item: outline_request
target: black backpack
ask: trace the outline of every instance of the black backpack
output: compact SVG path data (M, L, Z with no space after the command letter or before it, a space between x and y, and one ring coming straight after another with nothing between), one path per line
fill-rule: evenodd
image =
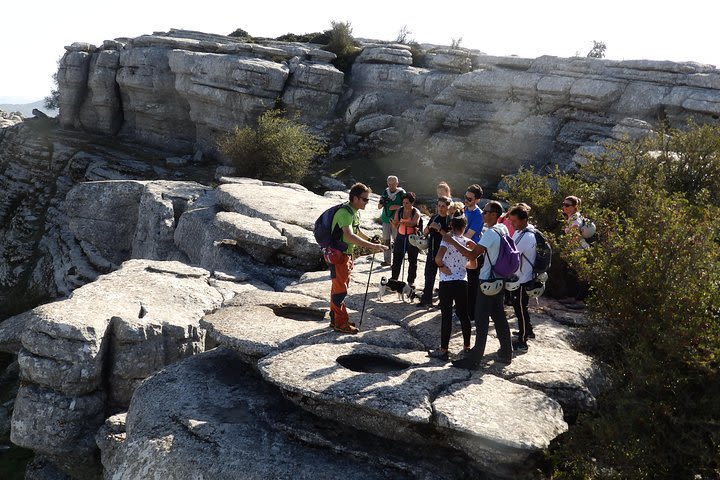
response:
M534 274L544 273L548 271L551 265L552 257L552 248L547 239L542 232L533 227L524 229L520 238L518 239L518 243L524 234L527 232L533 233L536 240L536 256L534 264L532 265ZM529 263L530 263L526 256L523 253L523 258Z
M316 220L313 231L316 241L321 248L334 248L342 252L346 252L347 246L342 240L342 229L338 228L332 229L332 225L335 213L341 208L346 208L352 214L352 209L348 204L344 203L329 208L322 213Z

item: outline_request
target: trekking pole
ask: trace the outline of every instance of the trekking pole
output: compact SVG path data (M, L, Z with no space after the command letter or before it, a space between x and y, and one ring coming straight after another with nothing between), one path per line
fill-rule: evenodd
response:
M366 302L368 294L370 281L371 279L372 271L375 257L375 253L373 253L371 261L370 269L367 282L365 295L364 298L363 303L360 320L359 320L358 324L358 328L360 328L362 324L363 319L366 306Z

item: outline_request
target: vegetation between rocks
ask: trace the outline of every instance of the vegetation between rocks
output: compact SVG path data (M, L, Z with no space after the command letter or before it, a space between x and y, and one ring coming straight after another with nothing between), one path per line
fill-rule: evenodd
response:
M234 163L240 175L281 182L298 182L306 176L311 162L315 156L323 152L323 146L316 136L309 131L305 125L283 116L283 111L274 109L267 111L259 117L255 128L250 127L236 128L233 134L228 135L219 142L219 150Z
M500 195L510 202L524 201L532 206L536 225L552 233L556 249L592 288L588 303L593 321L584 341L595 357L611 365L615 373L613 389L600 399L597 413L582 415L574 428L558 439L547 453L547 474L554 479L581 479L720 478L720 250L720 127L691 125L685 130L668 129L643 140L610 144L603 155L587 157L587 162L574 174L555 172L547 176L525 170L505 179L509 187ZM566 236L560 235L563 225L558 210L562 199L569 194L582 197L582 213L594 219L601 239L589 249L575 252Z

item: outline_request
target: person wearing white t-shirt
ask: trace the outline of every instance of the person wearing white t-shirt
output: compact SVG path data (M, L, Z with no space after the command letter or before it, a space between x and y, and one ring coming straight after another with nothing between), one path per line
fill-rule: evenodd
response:
M512 303L518 322L518 341L512 346L515 351L524 352L528 350L527 340L532 330L528 306L529 300L526 284L533 280L533 268L536 258L536 246L535 227L528 222L530 207L524 204L519 204L509 210L507 217L515 230L513 237L516 247L521 254L520 266L515 274L518 278L520 285L518 289L512 292Z
M429 352L428 357L448 360L448 350L452 327L453 303L461 324L465 350L469 350L471 331L471 326L467 308L468 303L467 260L459 250L443 239L434 261L438 267L440 280L439 285L439 296L441 312L441 348ZM463 235L467 225L466 218L462 213L450 219L451 232L449 234L454 241L464 245L468 240Z
M497 353L496 362L510 364L512 360L512 345L510 331L503 304L504 295L500 294L492 295L486 295L480 290L477 294L475 317L476 335L475 346L460 360L453 361L453 366L461 368L478 369L485 350L489 326L489 319L493 319L497 336L500 343L500 349ZM503 235L508 235L507 229L504 225L496 223L503 212L503 206L498 201L489 201L482 210L484 223L487 228L477 244L470 242L463 246L448 234L443 239L456 248L468 259L475 259L484 253L486 260L480 270L480 283L491 280L495 278L491 265L495 264L499 255L500 242Z

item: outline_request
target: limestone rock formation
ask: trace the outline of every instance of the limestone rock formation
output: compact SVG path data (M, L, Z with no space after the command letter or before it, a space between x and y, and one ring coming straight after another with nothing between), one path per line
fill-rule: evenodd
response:
M617 138L612 129L626 121L648 122L652 126L665 119L673 126L683 126L689 117L699 122L718 122L720 113L720 72L709 65L641 60L616 61L603 59L542 57L536 59L492 56L461 48L427 46L416 59L408 45L365 41L348 76L328 64L333 55L312 45L272 41L261 44L245 44L236 38L177 30L123 40L105 42L99 47L79 42L68 47L59 69L61 124L111 134L118 133L170 150L188 153L196 149L215 157L215 139L237 126L249 125L280 98L284 108L327 137L331 152L404 152L419 166L448 170L447 179L461 184L469 175L484 185L493 185L500 175L514 172L520 165L542 167L550 163L572 169L580 155L604 140Z
M166 369L145 382L137 391L127 415L112 417L97 435L106 478L131 479L147 476L149 472L163 479L181 479L197 477L221 479L248 478L280 478L307 479L324 478L379 479L442 478L446 475L455 478L476 478L480 473L472 468L466 458L445 449L427 450L410 448L403 442L391 442L337 425L331 425L308 416L284 400L276 390L261 380L247 364L243 364L231 351L221 349L205 353Z
M92 436L103 422L106 409L127 408L134 388L145 378L166 365L204 350L204 331L198 328L200 317L222 305L223 298L217 290L208 284L209 272L174 262L157 262L133 260L125 263L123 268L76 290L70 299L37 307L27 315L27 327L22 336L22 346L18 358L23 383L18 394L12 421L12 442L42 454L67 473L80 478L92 476L97 469L93 457L96 447Z
M0 110L0 138L2 138L2 129L12 126L22 121L22 117L15 113L10 113Z

